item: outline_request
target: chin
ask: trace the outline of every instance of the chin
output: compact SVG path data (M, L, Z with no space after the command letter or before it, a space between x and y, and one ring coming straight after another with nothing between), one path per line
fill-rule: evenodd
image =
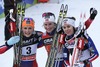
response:
M49 33L51 33L51 31L46 31Z
M27 37L30 37L32 35L30 34L26 35L28 34L24 35Z

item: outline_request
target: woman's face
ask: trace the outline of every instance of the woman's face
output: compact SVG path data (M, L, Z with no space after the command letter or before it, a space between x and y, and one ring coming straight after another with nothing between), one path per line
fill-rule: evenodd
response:
M22 26L23 35L27 37L31 36L34 30L34 28L30 26L24 26L23 28Z
M54 30L56 26L54 22L44 22L44 24L43 25L46 31L46 32L50 33Z
M70 25L65 23L62 27L65 34L67 34L69 36L73 34L74 33L74 29L73 26Z

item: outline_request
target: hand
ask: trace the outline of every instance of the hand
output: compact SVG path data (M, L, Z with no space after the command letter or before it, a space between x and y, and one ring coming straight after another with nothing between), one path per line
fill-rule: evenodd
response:
M83 61L83 62L85 65L90 63L88 59L86 60Z
M84 67L84 63L78 62L80 63L76 63L75 62L74 67Z
M20 38L19 36L15 36L11 37L7 42L7 45L11 46L12 45L17 44L15 43L19 42Z
M90 8L90 19L94 20L94 19L97 14L97 10L94 8Z

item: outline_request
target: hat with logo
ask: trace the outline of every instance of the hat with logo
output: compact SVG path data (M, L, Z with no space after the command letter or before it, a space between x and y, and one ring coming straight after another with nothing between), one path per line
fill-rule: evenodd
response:
M22 23L22 27L29 26L33 27L34 29L34 20L31 18L24 18L23 22Z

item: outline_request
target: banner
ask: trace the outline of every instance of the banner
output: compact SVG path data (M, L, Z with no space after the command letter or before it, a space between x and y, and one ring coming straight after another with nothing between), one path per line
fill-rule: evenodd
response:
M0 13L1 15L4 11L4 7L3 4L4 6L3 0L0 0Z
M33 1L35 0L22 0L27 4L33 4Z

